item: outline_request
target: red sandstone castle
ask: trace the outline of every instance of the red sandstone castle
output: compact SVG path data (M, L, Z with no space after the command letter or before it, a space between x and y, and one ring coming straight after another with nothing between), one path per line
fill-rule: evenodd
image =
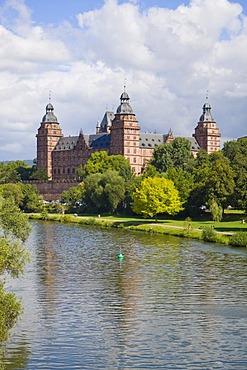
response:
M132 108L129 103L129 95L124 91L120 98L120 104L115 113L107 110L101 122L96 125L96 134L86 135L80 132L79 136L74 136L64 137L57 118L54 114L54 108L50 102L46 107L46 112L39 127L37 136L37 168L46 170L49 179L56 180L77 180L77 169L80 165L84 165L92 154L97 151L107 151L109 155L116 155L120 154L129 160L131 166L136 174L141 174L147 163L151 158L154 148L158 145L171 142L174 138L171 129L167 134L145 133L140 133L140 127ZM220 134L216 123L211 113L211 107L207 100L203 107L203 113L200 118L194 133L192 137L187 138L191 143L191 150L195 156L199 149L204 149L209 153L220 150Z

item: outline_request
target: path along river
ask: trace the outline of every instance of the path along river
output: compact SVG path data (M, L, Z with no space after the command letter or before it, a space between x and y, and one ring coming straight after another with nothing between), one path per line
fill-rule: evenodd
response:
M34 222L32 233L27 243L32 259L23 278L7 281L8 288L23 298L24 311L12 333L6 349L3 361L7 370L20 369L151 369L247 369L247 250L233 248L166 236L129 232L123 230L105 229L48 222ZM124 255L122 260L117 259L121 248Z

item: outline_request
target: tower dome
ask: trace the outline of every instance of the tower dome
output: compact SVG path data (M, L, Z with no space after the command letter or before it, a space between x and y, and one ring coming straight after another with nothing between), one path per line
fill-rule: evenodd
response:
M129 101L130 100L129 96L125 90L121 95L120 98L120 104L118 108L117 109L116 113L119 114L126 114L133 113L132 107L130 106Z
M208 98L206 98L206 102L204 104L202 110L203 108L203 113L200 117L199 122L215 122L211 112L211 106L208 101Z
M54 114L54 112L53 114L54 109L53 105L49 102L46 107L46 113L43 117L42 122L57 122L57 118Z

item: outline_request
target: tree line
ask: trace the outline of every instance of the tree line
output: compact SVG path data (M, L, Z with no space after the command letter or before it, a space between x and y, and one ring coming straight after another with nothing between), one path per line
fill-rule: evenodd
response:
M159 214L178 214L182 216L194 216L202 212L205 207L210 211L213 219L220 221L227 206L247 211L247 138L240 139L226 142L220 151L207 154L204 150L200 150L196 158L193 157L189 140L177 137L170 143L165 143L155 147L152 158L141 176L135 176L127 159L120 155L109 156L106 151L94 152L85 165L78 168L77 172L81 182L75 187L63 192L61 198L68 212L101 214L99 213L140 214L146 217L155 217ZM0 163L0 191L4 198L11 194L20 208L26 212L39 212L42 208L39 196L33 185L24 185L21 181L34 178L47 179L46 174L34 166L30 167L21 161L6 163Z

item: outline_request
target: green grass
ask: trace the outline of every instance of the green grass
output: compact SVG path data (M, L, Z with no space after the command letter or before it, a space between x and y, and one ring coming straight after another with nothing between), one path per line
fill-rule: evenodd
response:
M156 222L155 219L146 219L139 217L116 216L101 215L100 217L97 215L83 215L75 216L71 214L59 215L61 214L47 214L45 217L40 214L29 214L29 218L36 219L42 219L70 223L82 224L100 227L106 227L125 228L132 230L153 233L165 234L202 240L203 236L203 229L212 227L215 231L217 235L215 242L228 245L232 234L239 232L247 232L247 223L243 224L242 221L245 216L243 212L237 212L233 213L232 211L226 214L222 222L216 222L206 219L205 217L189 221L189 226L188 225L188 221L173 219L158 219Z

